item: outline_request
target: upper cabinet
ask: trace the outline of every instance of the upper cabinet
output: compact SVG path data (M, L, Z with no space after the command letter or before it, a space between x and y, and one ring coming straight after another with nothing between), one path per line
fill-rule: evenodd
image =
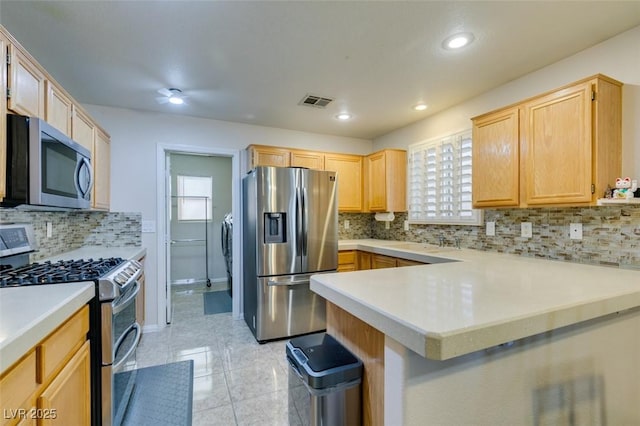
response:
M325 154L320 152L316 152L299 150L290 150L290 165L293 167L302 167L312 169L321 170L325 170Z
M248 169L249 171L258 166L266 166L289 167L291 164L290 155L290 151L287 149L269 146L254 145L250 145L247 149Z
M95 134L94 146L92 160L94 171L94 185L92 195L92 207L96 209L105 210L109 210L110 204L110 137L103 131L97 127Z
M474 163L473 172L473 207L534 206L557 205L592 205L603 195L607 185L612 183L621 174L621 83L601 75L597 75L523 102L515 106L473 118Z
M71 136L73 140L86 148L90 151L93 151L94 138L94 134L96 126L88 115L78 108L74 106L72 109L72 129Z
M17 114L45 118L45 78L43 70L39 67L37 63L15 46L9 43L8 48L8 101L8 109Z
M338 210L342 212L361 212L363 203L362 177L363 161L363 157L359 155L325 153L324 164L325 170L334 171L336 172L338 187Z
M473 160L472 179L473 184L472 195L474 207L497 206L519 206L519 157L519 109L515 107L488 114L474 120L473 127L473 133L472 156Z
M69 96L60 88L52 82L47 80L46 85L46 97L45 120L69 137L72 135L72 102Z
M406 166L407 160L406 151L402 150L388 149L368 155L365 159L366 181L365 179L366 210L373 212L403 212L407 210L406 203Z

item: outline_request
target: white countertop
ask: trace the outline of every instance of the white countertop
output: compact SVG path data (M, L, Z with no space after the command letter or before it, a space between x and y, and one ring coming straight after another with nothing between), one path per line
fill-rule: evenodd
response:
M135 260L139 259L146 254L146 248L142 247L131 247L133 246L119 247L91 246L85 246L77 249L39 260L38 262L49 261L72 260L93 258L94 259L115 257L119 257L124 259Z
M0 288L0 375L2 373L85 304L95 296L95 284L91 282L77 282L58 285L42 285Z
M616 312L640 306L640 275L638 271L537 259L510 255L395 241L365 240L352 240L339 243L340 250L355 249L437 264L398 268L316 275L310 280L312 290L419 354L430 359L443 360Z

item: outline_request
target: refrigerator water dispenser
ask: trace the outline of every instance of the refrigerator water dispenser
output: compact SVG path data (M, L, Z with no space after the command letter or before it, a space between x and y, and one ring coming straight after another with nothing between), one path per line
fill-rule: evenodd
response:
M286 241L285 225L286 219L286 213L282 212L274 213L270 212L268 213L264 213L264 244L277 243L285 243Z

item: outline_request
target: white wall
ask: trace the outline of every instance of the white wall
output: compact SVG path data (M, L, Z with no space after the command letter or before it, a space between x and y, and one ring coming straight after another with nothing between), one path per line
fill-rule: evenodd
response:
M418 122L374 139L374 150L385 148L404 148L413 143L444 135L453 132L471 128L470 118L556 88L595 74L601 73L618 80L624 83L623 96L623 176L640 177L640 25L604 42L513 81L456 106ZM521 53L526 56L526 45Z
M367 140L324 135L190 117L91 105L85 105L91 116L111 134L111 211L141 212L143 221L157 221L156 177L157 145L183 145L187 147L213 147L226 150L243 150L248 144L260 144L360 154L371 153L372 142ZM159 287L157 280L158 256L157 249L159 233L142 233L142 245L147 249L146 272L146 327L163 326L165 322L164 311L158 311L159 301L164 296L164 283ZM240 179L240 175L233 178Z

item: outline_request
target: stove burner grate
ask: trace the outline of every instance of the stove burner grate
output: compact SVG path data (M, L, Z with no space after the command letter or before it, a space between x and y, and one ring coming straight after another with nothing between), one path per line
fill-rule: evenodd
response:
M63 283L78 281L88 281L98 279L125 261L121 258L113 258L103 259L101 258L97 260L90 259L86 260L77 260L37 263L9 269L0 270L0 287L28 285Z

